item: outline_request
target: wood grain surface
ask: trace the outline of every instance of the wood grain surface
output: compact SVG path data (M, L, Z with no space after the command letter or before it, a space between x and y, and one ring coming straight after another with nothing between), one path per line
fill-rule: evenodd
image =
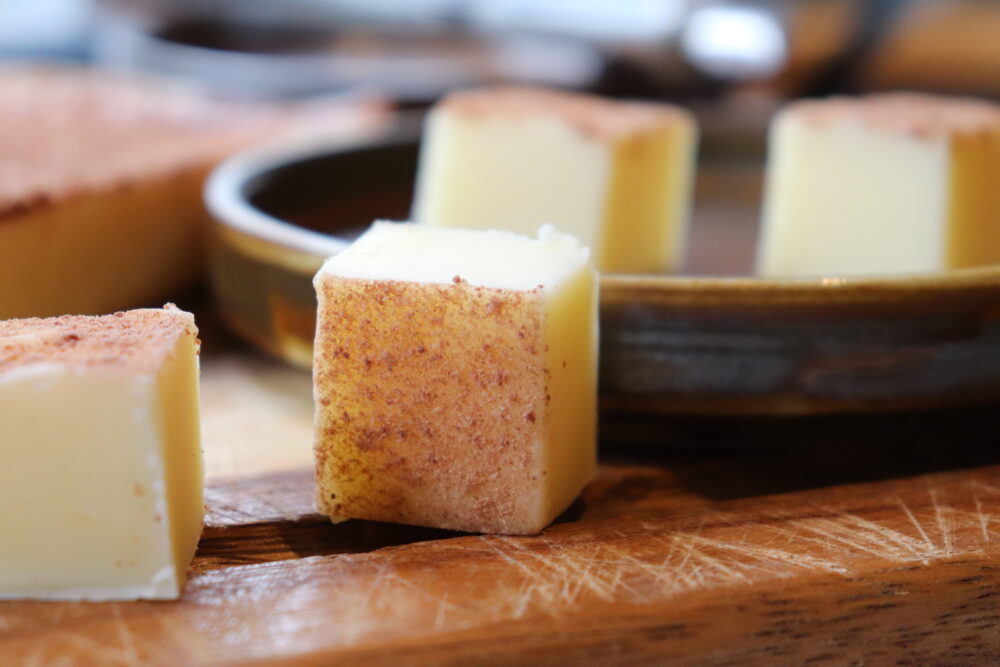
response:
M868 419L787 421L619 421L605 414L601 472L577 503L541 536L522 538L483 536L356 521L333 525L311 511L309 375L239 352L207 356L203 376L205 452L208 469L207 524L184 596L179 602L83 603L0 602L0 664L234 664L269 663L374 664L989 664L1000 654L1000 474L995 408Z

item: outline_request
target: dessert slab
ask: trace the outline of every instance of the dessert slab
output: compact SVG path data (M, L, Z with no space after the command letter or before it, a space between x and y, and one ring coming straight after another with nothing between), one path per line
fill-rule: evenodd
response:
M699 172L687 275L604 275L601 287L601 402L605 410L638 414L792 415L909 410L990 402L1000 395L1000 266L909 276L766 279L748 277L753 251L755 222L747 216L747 190L759 189L759 169L737 183L712 173L710 163ZM407 219L417 158L419 125L409 117L376 142L303 147L273 147L236 156L217 171L207 187L207 200L216 220L212 257L212 280L219 306L231 327L273 354L308 367L315 309L311 278L325 257L338 251L373 218ZM736 221L725 217L739 210Z
M833 420L793 427L752 420L716 434L707 452L704 439L678 435L675 422L647 423L648 434L673 448L649 448L620 424L602 421L603 460L598 477L564 516L538 537L492 537L355 521L333 525L312 511L311 390L308 374L243 350L218 349L208 343L203 362L203 427L207 471L207 524L183 598L176 602L0 602L0 661L4 664L509 664L621 664L928 663L964 664L991 660L1000 650L995 624L1000 617L1000 459L996 453L995 409L944 411L919 421ZM765 450L740 446L753 439L769 443Z

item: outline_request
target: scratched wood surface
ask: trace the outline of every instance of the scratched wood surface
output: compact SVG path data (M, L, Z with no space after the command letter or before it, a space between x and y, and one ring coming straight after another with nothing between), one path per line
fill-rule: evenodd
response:
M1000 653L1000 455L995 407L878 419L647 421L603 416L601 474L573 507L540 537L516 538L472 535L354 521L334 526L312 512L309 455L311 404L309 376L242 352L206 355L203 378L204 439L208 473L207 524L183 599L177 602L91 603L0 602L0 664L249 664L253 663L532 664L987 664Z

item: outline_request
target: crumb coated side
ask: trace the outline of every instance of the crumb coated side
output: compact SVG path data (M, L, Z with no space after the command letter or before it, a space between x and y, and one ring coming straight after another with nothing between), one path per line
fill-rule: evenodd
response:
M533 533L545 527L539 502L540 477L544 474L540 447L547 410L542 290L514 291L471 286L459 277L450 285L348 279L321 274L317 279L320 307L315 350L317 509L335 518L361 518L480 532Z
M168 303L163 309L139 309L102 316L81 316L69 315L45 319L31 318L0 321L0 374L33 364L50 363L82 368L100 367L130 372L152 372L157 370L174 348L179 335L198 335L193 316Z

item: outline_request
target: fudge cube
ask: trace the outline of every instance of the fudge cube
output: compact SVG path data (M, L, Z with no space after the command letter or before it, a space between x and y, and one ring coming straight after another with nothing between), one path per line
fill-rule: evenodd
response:
M204 515L198 403L198 333L192 315L169 306L164 309L138 310L97 317L76 316L0 321L0 598L92 599L178 598L201 532Z
M194 284L203 272L207 219L203 195L207 175L225 156L262 142L301 134L337 132L349 137L382 115L373 108L360 111L363 102L269 103L231 100L159 77L112 71L107 67L5 62L0 69L0 309L0 319L55 316L66 313L97 314L149 303Z
M536 240L501 231L466 230L379 221L346 251L328 260L315 278L319 307L314 353L317 508L335 521L356 518L489 533L528 534L538 533L569 506L596 471L597 282L587 251L574 238L545 228Z
M418 223L478 229L501 229L531 235L544 223L573 235L593 250L595 264L601 272L642 273L678 270L683 258L694 168L696 125L691 114L667 104L625 103L590 96L533 88L501 87L453 93L435 106L426 121L412 218Z
M866 97L803 101L791 105L772 122L762 234L758 257L758 273L773 276L807 276L912 273L976 266L1000 261L1000 105L981 101L899 93Z

